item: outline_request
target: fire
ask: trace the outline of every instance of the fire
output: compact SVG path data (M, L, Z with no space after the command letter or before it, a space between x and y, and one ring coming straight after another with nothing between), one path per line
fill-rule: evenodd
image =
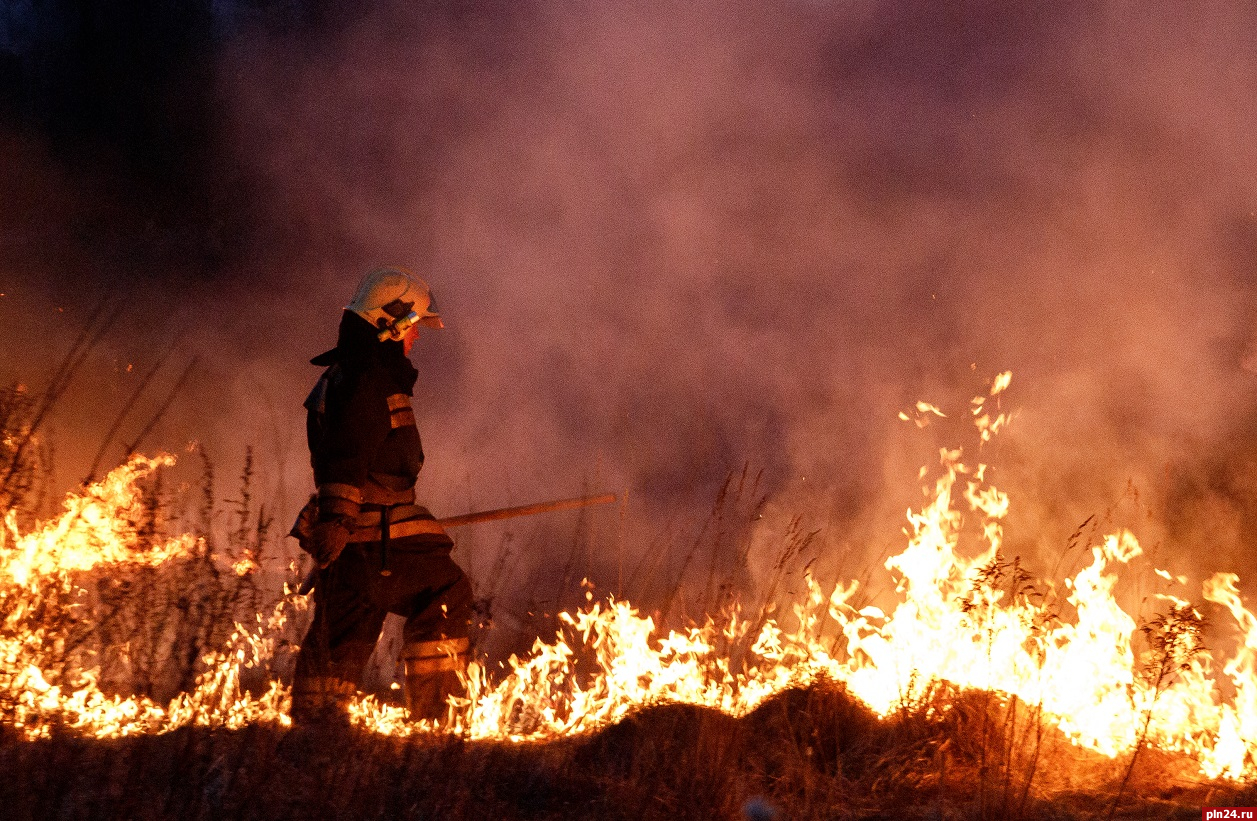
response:
M104 573L146 567L159 569L205 548L201 541L187 534L155 544L142 538L138 518L141 496L138 481L159 468L174 465L173 457L163 455L153 459L137 456L79 494L69 494L59 518L21 534L13 511L8 512L0 539L0 658L0 698L4 698L0 716L31 739L47 735L55 724L99 738L169 730L189 724L236 727L258 720L287 721L282 709L287 693L277 680L258 696L244 691L240 685L240 671L259 665L274 653L275 638L283 629L290 612L305 609L303 600L282 600L268 619L258 615L255 629L237 624L223 648L202 657L203 670L191 691L162 706L145 697L108 695L98 687L97 651L70 652L69 630L83 627L92 593L88 586L93 571Z
M1186 595L1186 580L1156 571L1177 593L1158 593L1162 613L1142 626L1119 606L1114 594L1119 572L1143 552L1134 534L1120 530L1090 548L1090 562L1065 582L1062 602L1001 551L1010 497L986 481L987 466L967 464L961 449L943 449L924 507L907 513L907 547L884 564L897 587L893 608L854 605L859 586L854 580L827 590L811 577L788 625L732 610L690 628L666 632L628 603L611 597L561 615L558 635L496 671L474 662L466 672L467 697L453 700L440 729L474 739L540 740L588 732L653 701L681 701L742 715L776 692L824 678L839 681L883 717L923 698L935 682L986 690L1037 708L1079 745L1110 756L1123 755L1144 744L1192 756L1204 777L1250 780L1257 776L1257 617L1243 604L1236 575L1219 573L1204 583L1200 597L1230 614L1239 650L1220 660L1201 645L1202 614ZM205 547L189 535L142 549L128 511L137 503L136 481L172 459L135 459L83 493L69 496L62 517L22 535L11 513L0 546L0 601L4 609L0 717L33 738L59 724L97 737L162 732L190 724L236 727L252 722L287 723L287 691L276 676L250 688L242 681L253 671L267 671L285 631L307 606L304 598L289 594L249 625L238 623L223 647L204 656L195 687L166 704L101 692L90 655L67 667L59 633L47 625L76 610L89 576L137 565L160 568ZM402 709L365 696L352 705L352 720L381 733L404 735L438 729L428 722L408 722ZM1002 373L971 405L974 426L985 443L1009 423L997 405L1012 376ZM252 555L221 562L241 577L258 570ZM918 403L916 424L945 416L934 404Z
M0 571L17 586L38 594L39 586L53 582L64 586L70 584L71 571L87 571L101 565L127 561L157 566L174 557L187 554L193 541L191 536L185 535L142 553L135 550L134 523L130 515L139 505L140 493L136 482L156 469L174 464L174 458L163 454L155 459L137 457L109 474L104 480L81 495L72 494L66 498L64 514L57 520L24 536L18 534L15 511L7 511L4 528L14 545L11 549L1 540Z

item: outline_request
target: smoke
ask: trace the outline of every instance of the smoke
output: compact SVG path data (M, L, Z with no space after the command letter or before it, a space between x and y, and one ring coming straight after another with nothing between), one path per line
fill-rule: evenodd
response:
M958 444L1014 497L1009 547L1050 568L1087 516L1132 527L1174 573L1255 569L1248 541L1257 533L1253 269L1257 256L1253 21L1232 6L1082 4L875 2L648 2L611 5L555 2L510 5L373 3L351 19L289 27L241 22L215 51L213 153L192 196L210 200L184 236L168 228L143 260L122 262L133 300L152 316L111 341L109 357L149 361L173 337L184 357L200 355L199 377L149 443L174 448L194 438L233 458L253 442L285 516L296 511L307 483L300 402L318 372L304 361L333 343L338 312L364 271L382 262L411 266L432 283L448 328L419 340L417 404L428 457L420 493L440 514L562 496L586 489L630 489L628 523L603 510L584 518L600 585L650 564L671 584L724 481L748 465L767 501L752 532L751 575L768 576L791 519L818 533L805 557L828 575L854 576L898 544L903 510L919 503L915 470ZM570 562L571 520L522 524L510 573L523 584ZM1014 384L1000 401L1017 416L1006 434L981 450L966 423L969 399L1010 368ZM466 562L483 574L504 542L469 533L459 544ZM949 413L923 432L895 417L919 398ZM76 187L75 174L47 171L42 186ZM117 382L96 378L94 393L126 394Z

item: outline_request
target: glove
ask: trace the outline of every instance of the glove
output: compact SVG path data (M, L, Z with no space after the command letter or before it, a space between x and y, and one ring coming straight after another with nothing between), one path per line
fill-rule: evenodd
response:
M338 520L320 522L315 525L311 537L311 554L320 569L325 569L340 556L348 541L349 530Z

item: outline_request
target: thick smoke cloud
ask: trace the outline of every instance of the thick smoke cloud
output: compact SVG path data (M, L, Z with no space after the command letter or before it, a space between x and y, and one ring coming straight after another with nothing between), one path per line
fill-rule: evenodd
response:
M438 512L522 502L590 488L631 489L628 519L601 510L584 519L598 584L613 587L636 567L652 567L656 594L679 572L723 481L748 465L767 501L750 528L752 578L769 576L792 518L817 535L804 556L826 575L854 576L901 542L902 511L918 502L916 467L937 460L937 447L964 445L1014 497L1009 547L1048 568L1084 558L1060 555L1072 531L1089 516L1137 530L1162 566L1181 573L1255 569L1249 542L1257 531L1253 324L1257 197L1253 191L1257 20L1231 6L1076 4L857 2L700 3L663 1L631 4L532 3L517 6L374 4L350 19L291 27L241 23L216 48L211 179L191 194L224 204L125 269L136 303L156 317L181 315L180 352L200 354L199 377L150 442L173 448L194 437L229 455L254 442L284 517L296 510L307 482L299 403L317 372L303 361L332 343L337 313L363 272L383 260L414 267L432 282L449 328L420 340L418 404L429 458L420 490ZM571 519L518 525L512 579L552 578L572 550ZM14 192L40 186L54 202L124 198L78 190L102 178L63 171L33 142L5 180ZM965 421L969 400L1006 368L1015 375L1002 407L1017 414L1007 433L981 450ZM108 342L112 359L149 361L177 332L162 319L136 322ZM474 571L488 572L502 544L486 530L459 543ZM940 404L950 415L921 431L895 417L919 398ZM105 420L62 420L59 434L93 442ZM90 392L124 396L123 376L105 374ZM28 375L47 363L42 354L14 356ZM72 227L53 231L72 246Z

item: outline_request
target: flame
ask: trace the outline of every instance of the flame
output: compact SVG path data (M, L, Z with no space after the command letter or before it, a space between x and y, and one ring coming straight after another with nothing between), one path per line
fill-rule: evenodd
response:
M238 623L222 649L202 657L203 669L192 690L163 705L141 696L108 695L98 687L99 668L76 660L68 651L60 626L85 620L84 602L91 594L84 584L90 572L142 567L158 568L204 548L203 542L187 534L153 544L141 538L138 519L141 506L140 480L157 469L175 464L173 457L162 455L152 459L137 456L79 494L68 494L61 516L25 534L19 532L14 511L6 513L4 531L0 533L0 610L5 614L0 629L0 691L6 700L0 716L28 738L46 737L55 725L100 738L166 731L190 724L237 727L262 719L285 723L286 689L275 680L258 696L241 689L240 671L261 664L274 654L276 639L292 612L304 609L304 599L284 599L266 620L259 614L253 630Z
M918 401L915 405L916 414L915 418L911 417L905 412L900 412L897 417L904 421L913 421L916 426L920 428L926 427L930 421L930 415L941 418L946 418L946 414L935 405L922 401Z
M1205 582L1200 596L1229 614L1239 649L1229 658L1217 659L1199 643L1202 614L1185 596L1163 591L1156 596L1165 612L1142 626L1120 607L1114 593L1120 571L1143 553L1135 534L1120 530L1090 547L1090 563L1063 581L1063 602L1002 553L1003 525L1011 499L986 480L987 465L967 466L961 449L942 449L924 507L907 511L907 547L884 564L895 584L894 606L855 605L860 586L854 580L827 590L808 574L806 595L793 605L790 627L772 618L747 616L735 607L698 625L665 633L629 602L609 597L560 616L560 630L495 671L476 661L465 671L466 697L451 699L443 722L409 722L403 709L363 696L350 707L353 722L381 733L401 735L442 730L474 739L537 740L588 732L654 701L680 701L744 715L774 693L825 678L839 682L884 717L924 697L934 682L988 690L1036 707L1077 744L1109 756L1125 755L1142 743L1192 756L1205 778L1257 779L1257 617L1243 604L1236 575L1219 573ZM98 670L89 663L67 670L48 616L75 610L85 574L137 565L160 567L205 547L188 535L142 549L129 511L137 502L136 481L172 458L135 459L80 495L70 495L61 517L23 536L10 512L0 546L0 603L4 608L0 718L34 738L58 724L96 737L161 732L190 724L231 727L265 721L287 725L288 690L272 675L261 688L244 686L246 670L268 671L283 635L307 603L287 590L268 616L237 624L223 647L205 655L193 689L163 705L141 697L106 696L97 685ZM985 410L1010 386L1011 374L1003 373L971 405L980 439L986 442L1008 423L1009 415ZM252 554L223 564L246 576L258 569ZM1157 570L1166 584L1183 588L1188 580ZM939 409L921 402L916 412L941 418ZM1137 651L1136 633L1143 632L1148 648Z
M64 504L65 511L59 519L25 536L18 535L15 510L5 514L5 530L15 546L8 548L4 534L0 534L0 573L17 586L36 594L40 585L55 581L63 586L70 585L70 572L91 570L99 565L126 561L153 566L189 552L193 538L185 535L143 552L137 551L133 515L140 503L139 480L156 469L174 464L173 456L161 455L154 459L138 456L112 472L102 482L90 486L82 495L70 494Z

